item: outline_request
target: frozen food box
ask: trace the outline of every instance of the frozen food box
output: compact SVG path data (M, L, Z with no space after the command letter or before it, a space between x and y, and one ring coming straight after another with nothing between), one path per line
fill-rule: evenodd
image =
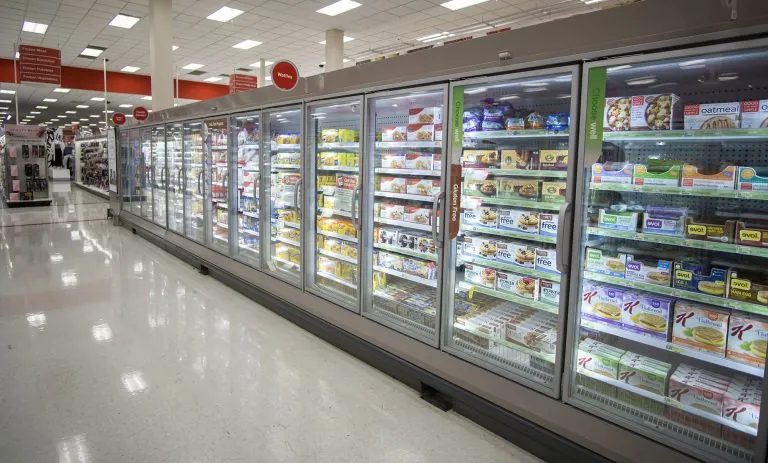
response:
M713 414L717 416L721 416L727 387L706 381L704 376L689 376L686 371L678 367L672 374L669 380L668 396L672 399L677 401L683 405L695 408Z
M768 276L758 272L751 272L734 268L728 270L727 297L734 300L768 306Z
M548 202L560 203L565 202L566 196L567 182L542 182L541 186L542 194L542 200Z
M499 162L499 153L495 150L484 150L464 149L462 155L462 167L467 168L498 168Z
M660 207L648 207L642 215L641 224L641 230L645 233L669 235L683 237L685 229L685 221L687 217L688 210L684 208Z
M604 285L598 285L589 281L585 281L583 285L582 312L582 318L587 320L621 328L622 310L624 302L624 298L627 291L623 289Z
M568 167L569 155L568 150L539 150L539 170L560 171L566 171Z
M705 218L698 222L690 216L685 220L685 238L689 239L709 241L724 243L729 243L733 242L735 233L735 221L731 220L724 220L717 218Z
M736 244L765 248L768 247L768 228L761 228L740 221L736 222L735 239Z
M615 163L610 162L606 163L596 163L592 165L591 182L594 184L623 184L627 185L632 184L634 168L634 164L628 163Z
M680 183L680 179L682 168L680 164L661 163L653 164L652 165L649 160L649 164L635 164L633 174L633 184L641 186L678 187Z
M625 278L628 255L623 253L594 248L586 247L585 270L615 277Z
M620 358L619 367L618 379L628 385L634 387L662 396L666 394L666 388L667 378L672 367L671 364L657 360L653 358L631 352L627 352Z
M576 384L580 387L596 392L602 396L606 397L615 398L617 397L617 388L604 382L585 375L580 373L576 373Z
M606 98L604 110L603 130L607 131L628 131L631 129L632 103L631 97L614 97L612 98Z
M406 155L403 153L385 153L381 155L381 168L397 169L401 169L405 168L406 164Z
M434 127L434 140L437 141L442 141L443 139L443 135L444 131L442 122L439 124L435 124Z
M470 283L480 285L495 290L496 284L497 271L495 269L478 266L473 264L465 263L464 266L464 280Z
M558 306L560 299L560 283L542 279L539 284L540 290L539 300L553 305Z
M557 237L558 229L559 215L550 213L539 213L539 220L540 224L539 233L540 235L545 236L556 238Z
M511 265L515 265L527 268L534 268L536 256L536 248L525 243L497 241L496 260Z
M405 205L403 213L403 221L423 225L430 225L432 222L432 216L431 218L432 210L429 208L422 208L424 207Z
M738 102L726 102L722 103L698 104L686 104L684 108L684 130L695 130L706 129L710 130L733 129L739 128L740 124L741 104Z
M405 156L405 169L426 170L433 170L433 154L413 153L407 153Z
M496 260L498 244L495 240L479 238L477 237L464 237L462 251L464 255L477 257L490 260Z
M438 170L438 171L442 170L442 165L443 155L440 153L436 153L432 155L433 157L433 170ZM437 132L441 134L443 133L441 132Z
M625 351L597 341L588 339L580 342L577 353L578 359L578 364L577 371L584 371L614 379L618 379L619 363Z
M720 438L728 428L708 418L701 417L672 406L667 406L664 410L664 417L671 421L673 421L689 428L695 429L715 438Z
M623 329L639 334L657 339L661 341L666 341L668 332L669 324L672 315L673 299L655 295L650 293L630 292L625 295L623 300L622 323Z
M626 279L632 281L655 284L668 287L671 286L673 261L648 257L628 256L626 261L625 276Z
M656 400L651 399L645 396L623 389L617 388L617 399L622 402L629 404L634 408L639 409L651 414L659 416L663 416L666 408L664 404Z
M735 189L737 166L729 166L717 172L701 172L698 167L691 164L683 164L681 182L681 188L691 190L719 190L730 191Z
M336 253L341 255L342 241L336 239L328 238L324 238L322 245L322 248L328 251Z
M505 337L507 341L521 345L534 351L549 354L554 354L556 350L557 336L556 318L544 313L519 321L514 320L506 324Z
M437 270L435 262L425 261L419 259L407 258L403 258L403 272L415 276L429 280L435 280L437 275Z
M534 212L501 208L498 212L498 227L502 230L507 230L533 234L539 234L539 215Z
M639 217L640 216L639 212L627 210L616 210L600 208L598 216L598 227L617 230L636 231Z
M468 179L464 179L464 194L468 196L485 197L496 197L498 190L498 181L493 179L480 180Z
M407 126L389 126L383 128L381 134L381 142L403 142L407 140Z
M404 220L405 206L400 204L386 203L379 203L379 217L386 219L400 221Z
M440 180L432 179L408 178L406 182L406 194L428 196L433 196L440 192Z
M768 128L768 100L748 100L741 102L741 128L748 129Z
M538 247L536 251L535 268L538 270L559 275L560 273L557 268L556 263L556 250L553 248Z
M738 389L734 390L730 386L726 391L723 406L723 411L722 416L745 426L753 428L757 431L760 417L761 394L757 393L746 393L748 394L739 393Z
M726 292L726 288L727 270L720 268L711 268L703 267L697 264L683 261L684 262L675 262L673 276L673 286L678 289L695 292L699 292L710 295L717 296L725 296Z
M419 238L424 236L423 234L414 232L406 231L399 231L397 237L396 246L403 249L413 250L415 251L417 247L417 242Z
M500 159L500 169L536 170L539 169L539 154L538 150L524 149L507 149L501 150Z
M739 167L738 171L737 190L746 192L757 191L761 191L763 192L768 191L768 171L762 168L760 173L754 167ZM758 175L758 173L762 174L764 175Z
M496 211L496 216L492 222L484 220L481 220L481 215L488 219L492 217L491 211L487 211L483 215L483 208L481 207L476 209L465 209L462 218L462 224L468 226L486 226L490 228L496 228L498 214ZM489 209L493 209L497 211L496 208L487 208Z
M759 368L764 368L766 359L766 352L768 349L768 319L757 317L758 316L737 314L733 313L730 317L726 356L728 358L743 363L755 366Z
M706 352L719 357L725 357L728 332L729 313L708 305L677 299L674 310L674 320L672 332L672 343L684 349Z
M355 246L350 244L345 241L342 241L341 246L341 255L356 259L358 258L358 248Z
M425 108L409 108L409 117L408 124L438 124L442 123L442 108L438 107L429 107Z
M416 243L416 249L418 252L430 254L435 254L436 250L436 245L434 239L428 235L419 236Z
M525 179L503 178L498 180L498 191L497 196L501 198L524 199L537 201L541 192L541 183L535 179Z
M631 97L631 111L630 130L651 130L656 131L672 129L676 115L679 120L679 106L680 98L674 94L652 94L648 95L637 95Z
M496 279L497 289L500 291L511 293L529 299L538 299L539 291L539 279L520 275L508 272L497 271Z
M434 125L430 124L409 124L407 127L407 141L433 141L435 132Z
M406 184L407 182L405 178L382 176L379 179L379 191L383 192L387 192L403 194L406 193Z

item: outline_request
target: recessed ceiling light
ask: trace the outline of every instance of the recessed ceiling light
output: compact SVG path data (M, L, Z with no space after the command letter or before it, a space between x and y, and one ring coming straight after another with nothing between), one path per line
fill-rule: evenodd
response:
M123 72L127 72L132 73L137 71L141 68L140 67L130 66L125 66L120 70Z
M44 102L48 102L52 103L57 102L57 99L48 98L44 98L43 101Z
M108 24L112 26L128 29L132 28L140 19L140 18L128 15L123 14L119 14L113 18L113 20Z
M0 103L8 103L8 104L12 103L12 100L10 100L0 99Z
M203 80L206 82L215 82L219 81L223 79L222 77L218 77L214 76L215 77L210 77Z
M122 108L129 108L133 106L132 104L120 104L119 107Z
M190 70L196 70L201 68L205 66L203 64L191 63L184 66L183 65L183 69Z
M53 118L49 120L52 122L57 122L60 120L56 118Z
M140 98L143 100L152 100L152 97L150 96L144 96Z
M256 62L251 64L248 66L255 68L260 68L261 65L260 62ZM269 66L273 64L273 62L271 61L266 60L265 62L265 66Z
M90 119L85 118L81 118L80 121L87 121Z
M221 8L215 12L206 17L208 19L213 20L221 22L227 22L243 13L243 11L238 9L230 8L225 6Z
M172 51L176 51L179 47L175 45L172 45Z
M35 33L40 34L45 34L45 33L49 25L44 24L31 22L27 21L24 21L23 26L23 31Z
M56 88L52 91L59 93L69 93L70 91L70 89L64 88Z
M106 113L109 114L114 113L114 110L104 110L106 111L102 111L102 113Z
M250 49L259 45L262 43L254 40L245 40L232 46L234 48L243 49L245 50Z
M25 117L27 118L25 119L33 119L37 116L33 115L29 115Z
M16 93L15 90L1 89L0 90L0 94L14 94Z
M37 111L30 111L30 114L35 114L37 115L42 113L38 111ZM4 107L5 108L0 108L1 109L9 109Z
M95 115L91 115L88 117L93 118L99 118L103 116L97 114Z
M335 16L351 10L362 5L357 2L350 0L339 0L339 1L318 10L315 12L331 16Z
M66 114L76 114L76 111L74 111L68 110L70 111L65 111Z
M486 2L487 0L453 0L446 2L442 3L441 6L455 11L461 9L471 6Z
M38 105L37 107L36 105L36 109L48 109L48 106L42 106ZM9 103L11 102L9 101L8 101Z
M343 36L343 41L344 43L349 42L355 40L353 37ZM325 45L326 44L326 40L324 40L318 43Z
M80 104L82 105L77 105L76 108L84 109L89 108L89 105L84 105Z
M104 98L102 97L93 97L92 96L91 101L104 101Z
M95 58L101 55L101 54L107 49L103 47L91 46L90 45L81 52L79 56L84 57L91 58Z

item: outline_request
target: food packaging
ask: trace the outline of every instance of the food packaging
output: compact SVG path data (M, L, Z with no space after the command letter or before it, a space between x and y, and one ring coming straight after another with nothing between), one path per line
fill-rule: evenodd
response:
M759 425L762 392L744 392L739 386L731 384L727 389L724 400L722 416L745 426L753 428L757 430Z
M406 182L406 194L428 196L433 196L440 192L440 180L430 179L408 178Z
M559 215L550 213L539 213L539 220L540 224L539 233L542 236L557 238L558 229Z
M462 168L498 168L499 162L499 153L495 150L480 150L464 149L462 155Z
M490 260L496 260L498 243L494 240L475 237L464 237L462 251L464 255L477 257Z
M462 220L464 225L471 226L480 226L492 228L497 228L498 213L498 209L494 207L480 207L476 209L465 209Z
M655 131L668 130L672 129L676 115L679 119L679 106L680 98L674 94L651 94L649 95L637 95L631 97L631 112L630 129L634 131L637 130L651 130Z
M673 286L678 289L695 292L699 292L710 295L725 297L726 289L727 270L720 268L710 268L689 262L675 262L674 266L673 281Z
M506 323L505 337L507 341L521 345L534 351L552 355L556 352L557 336L556 318L544 313L540 313L523 320Z
M435 254L436 250L436 245L434 239L429 235L421 235L417 237L416 246L416 251L423 253L430 254Z
M622 317L622 310L625 295L628 291L620 288L603 285L599 285L590 281L585 281L583 284L582 308L581 315L584 319L620 328Z
M406 184L407 182L405 178L383 176L379 176L379 191L384 192L388 192L402 194L406 193Z
M375 252L375 262L378 266L398 271L403 271L403 257L397 254L386 252L380 251Z
M544 129L548 131L556 132L561 132L568 131L570 122L570 113L556 113L554 114L550 114L545 117L544 124Z
M621 357L627 352L614 347L591 339L587 339L580 342L577 353L578 359L577 371L587 371L593 374L601 375L613 379L618 379L619 364Z
M438 124L434 124L434 140L437 141L442 141L443 139L443 132L444 132L442 123Z
M473 264L465 263L464 266L464 280L470 283L483 286L491 289L495 289L496 283L496 275L497 273L495 269L478 266Z
M503 178L498 181L498 191L497 196L501 198L521 199L534 200L534 201L538 200L541 190L541 183L535 179L525 179Z
M741 103L741 128L748 129L768 128L768 100L748 100Z
M338 129L322 129L320 136L321 143L332 143L337 141Z
M724 400L727 389L727 385L723 385L707 381L708 375L704 373L699 374L691 376L681 365L674 372L670 378L669 383L669 397L685 405L720 417L722 413Z
M514 273L498 271L496 273L497 278L496 282L498 291L501 291L514 294L521 297L529 299L538 299L539 293L539 280L536 278L514 274Z
M733 243L735 232L735 221L731 220L723 220L718 218L702 219L702 222L698 222L689 216L685 222L685 238L689 239L718 242L723 243ZM705 223L704 220L710 222L719 221L716 223Z
M560 299L560 283L542 279L539 283L540 291L539 300L553 305L558 306Z
M763 192L768 191L768 177L765 170L761 169L762 176L758 175L758 171L752 167L739 167L737 183L737 190L746 192L757 191L761 191Z
M645 336L651 337L663 341L667 340L668 331L674 301L673 299L648 293L632 292L626 293L623 300L622 323L623 329Z
M415 153L407 153L405 156L405 169L426 170L433 170L433 155L429 154Z
M578 386L597 393L604 397L615 398L617 397L617 387L608 384L604 382L577 372L575 381Z
M659 234L683 237L685 228L685 221L689 210L683 208L655 207L648 207L642 215L641 225L641 229L643 233Z
M278 134L274 139L275 143L279 145L288 144L298 144L300 139L299 134L293 134L288 133L284 134Z
M764 368L768 346L768 320L751 315L734 314L730 317L726 357L733 360L760 368Z
M534 268L536 256L536 248L527 244L514 242L505 242L499 241L497 242L496 255L496 260L507 264L528 268Z
M680 179L682 168L681 164L658 163L654 165L649 162L649 164L635 164L633 174L633 184L640 186L679 187L680 183Z
M626 384L660 396L664 396L666 392L666 388L667 378L672 367L670 363L662 362L650 357L644 356L631 352L627 352L620 358L619 367L618 379Z
M681 183L682 189L697 190L714 190L729 191L734 190L736 178L737 166L729 166L718 172L702 172L695 166L691 164L683 164Z
M498 181L493 179L480 180L466 179L464 181L464 194L468 196L491 197L496 197L499 188Z
M566 171L568 167L568 163L569 157L568 150L539 150L539 170L558 171Z
M593 272L623 278L625 278L626 266L628 255L623 253L613 252L601 249L586 247L585 270Z
M672 343L684 349L706 352L719 357L725 357L728 332L729 313L707 305L678 299L675 304L672 334Z
M433 280L436 279L437 271L436 264L431 261L425 261L413 258L403 258L403 272L415 276L429 280Z
M656 284L667 287L671 286L672 272L673 261L653 258L643 258L632 256L628 256L626 262L625 278L628 280L644 283Z
M540 247L536 249L535 269L537 270L559 275L560 273L556 265L556 250L553 248L548 248Z
M416 206L412 206L406 205L403 212L403 221L423 225L431 225L432 221L432 210L429 208L424 208Z
M507 149L501 150L500 159L500 169L535 170L539 169L539 153L537 150L523 149Z
M728 272L727 297L734 300L768 306L768 277L764 274L756 272L750 272L732 268Z
M735 239L736 244L748 246L761 247L768 248L768 229L764 228L760 228L747 224L741 221L736 222Z
M596 184L623 184L627 185L632 184L633 178L634 164L628 163L615 163L610 162L606 163L596 163L592 165L591 183Z
M383 153L381 156L381 168L397 169L401 169L405 168L406 164L406 155L402 153Z
M732 129L739 128L740 122L741 104L738 102L726 102L722 103L698 104L686 104L684 108L684 130L694 130L707 129L711 130Z
M407 127L407 141L434 141L434 136L435 130L434 125L430 124L409 124Z
M541 186L542 196L541 195L542 201L546 202L561 203L565 202L566 196L567 182L542 182Z
M408 124L437 124L442 123L442 108L438 107L429 107L425 108L409 108L409 116Z
M379 203L379 216L386 219L400 221L404 219L404 206L399 204L385 203Z
M631 120L631 103L632 105L631 97L614 97L612 98L606 98L604 110L604 114L603 127L604 131L629 131Z
M433 158L433 170L441 171L442 170L442 166L443 154L439 153L432 154ZM437 132L441 134L442 134L442 130L441 132Z
M402 142L406 141L407 137L407 126L389 126L382 129L381 138L381 142Z
M599 209L598 226L600 228L629 231L636 231L639 217L639 213L635 211L606 209L602 208Z
M539 218L538 214L534 212L509 209L500 209L498 213L498 224L500 230L507 230L533 234L539 234Z
M636 409L639 409L647 413L659 416L663 416L666 407L663 403L649 398L645 396L623 389L617 388L617 399L622 402L626 403Z
M664 417L671 421L673 421L689 428L695 429L709 436L719 438L724 435L728 428L708 418L701 417L672 406L666 406L664 412ZM736 434L744 434L735 431Z

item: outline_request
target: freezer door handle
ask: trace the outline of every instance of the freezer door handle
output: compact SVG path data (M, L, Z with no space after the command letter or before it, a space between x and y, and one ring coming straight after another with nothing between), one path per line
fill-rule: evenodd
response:
M351 207L351 215L353 222L354 226L359 233L361 233L361 224L357 212L359 209L359 201L361 200L361 196L359 194L361 186L358 184L353 191L353 195Z
M202 196L203 194L201 189L202 185L202 178L203 173L202 169L201 169L197 176L197 186L198 194Z
M572 213L572 203L566 202L560 206L558 221L558 227L556 239L556 266L559 272L564 273L568 272L568 260L566 254L570 254L570 242L566 242L565 237L565 228L564 224L571 222L570 217Z
M294 194L294 208L296 209L297 213L300 213L300 204L299 197L301 192L302 180L304 179L300 179L297 181L296 188Z
M442 191L435 195L433 202L432 215L431 219L432 225L432 236L435 243L437 247L442 247L442 236L439 236L438 229L438 212L443 199L445 197L445 193L446 192Z

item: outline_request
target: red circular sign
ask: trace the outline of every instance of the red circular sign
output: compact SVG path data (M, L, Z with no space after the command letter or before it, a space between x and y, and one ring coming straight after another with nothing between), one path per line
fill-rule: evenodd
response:
M148 117L149 113L146 108L142 107L136 107L133 111L133 115L136 120L141 121L146 120Z
M293 90L298 85L299 75L298 69L291 61L283 60L275 63L272 67L271 74L273 85L279 89L285 91Z
M117 125L121 125L125 124L126 120L126 116L123 113L119 112L115 112L112 117L112 121Z

